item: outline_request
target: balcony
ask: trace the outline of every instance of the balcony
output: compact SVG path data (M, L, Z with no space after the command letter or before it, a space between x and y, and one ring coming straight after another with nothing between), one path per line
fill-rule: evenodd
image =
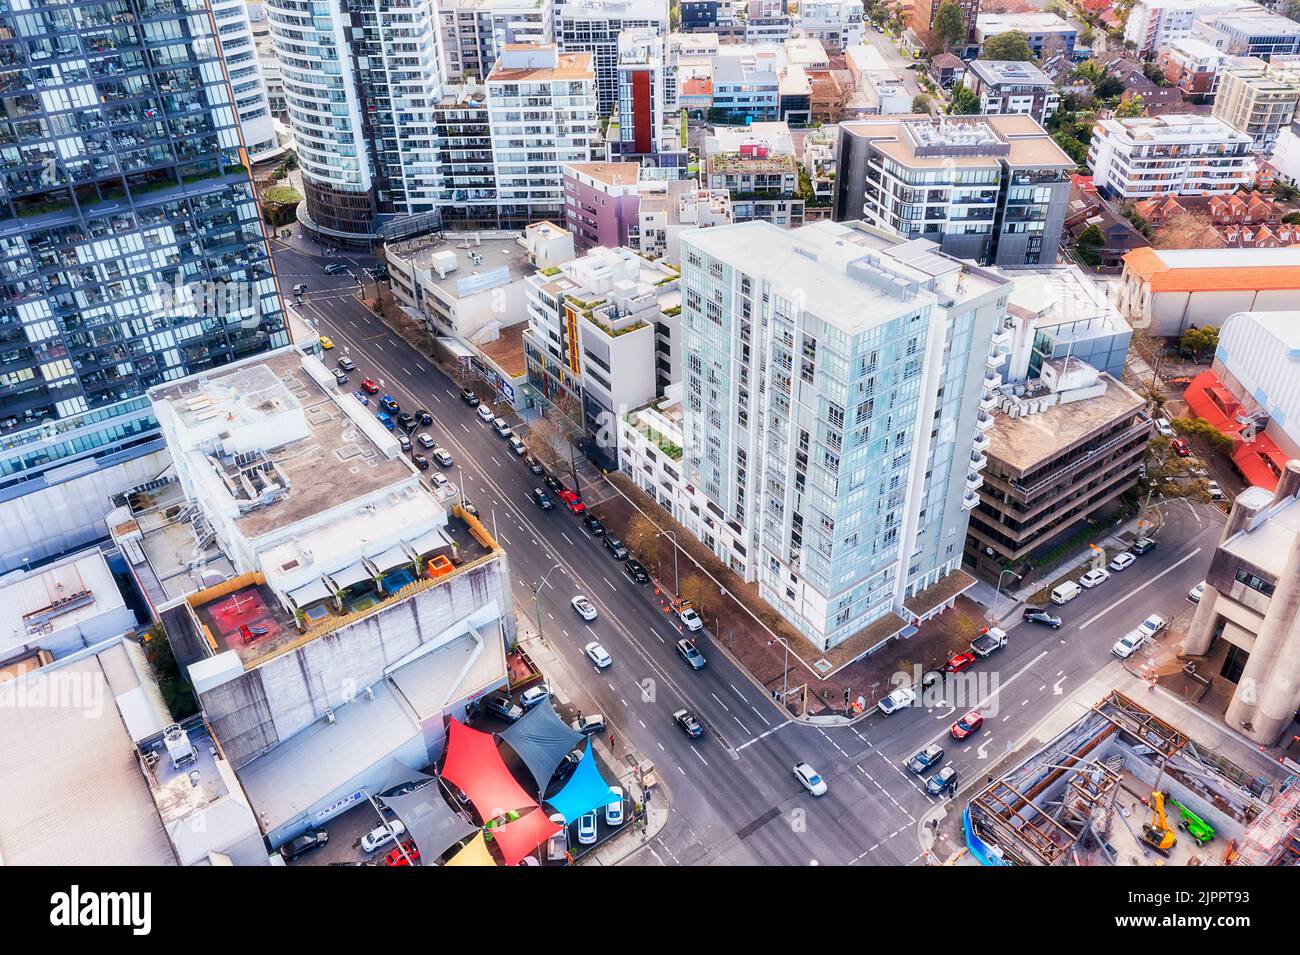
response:
M974 472L968 473L965 484L969 492L976 492L983 483L983 478L981 474Z
M986 412L991 412L998 406L999 398L997 394L993 393L989 393L982 397L979 404L981 411Z
M981 411L976 419L976 427L979 432L983 433L988 431L994 425L994 419L991 414Z
M972 451L970 458L970 468L974 471L982 470L987 465L987 456L983 453L979 451Z
M1002 327L995 331L991 339L991 345L994 350L1006 350L1010 348L1012 341L1011 331L1007 327Z
M991 440L985 433L980 433L976 435L972 445L973 450L977 452L987 452L991 444Z
M968 490L964 495L962 501L962 507L967 510L971 510L978 506L980 499L977 493L972 490Z
M999 388L1003 382L1002 376L991 370L985 373L983 380L983 387L988 390L993 390ZM991 356L988 364L990 368L994 367Z

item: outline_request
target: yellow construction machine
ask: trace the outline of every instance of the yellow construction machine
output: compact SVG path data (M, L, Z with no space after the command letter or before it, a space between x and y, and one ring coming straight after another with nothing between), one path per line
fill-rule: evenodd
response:
M1149 804L1151 811L1150 821L1143 826L1143 839L1147 845L1164 855L1168 855L1176 843L1176 835L1166 818L1164 794L1158 791L1151 793Z

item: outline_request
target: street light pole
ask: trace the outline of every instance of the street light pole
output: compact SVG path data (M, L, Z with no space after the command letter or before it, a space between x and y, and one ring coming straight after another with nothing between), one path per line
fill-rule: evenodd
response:
M788 708L787 696L788 690L788 665L789 645L786 639L779 637L773 638L783 644L784 650L782 702L783 707ZM768 646L773 642L769 639Z
M535 613L539 639L544 643L543 627L542 623L539 597L540 591L545 585L550 576L556 569L560 569L562 565L556 562L538 582L534 582L530 587L534 595L535 609Z
M669 536L674 545L674 592L680 601L680 585L678 559L678 555L679 547L677 539L676 532L664 529L660 531L660 534Z
M1015 577L1018 581L1023 580L1023 575L1017 574L1008 568L1000 573L998 580L993 609L993 624L996 626L1000 624L1000 618L997 612L997 608L1002 592L1002 582L1006 574L1010 574Z

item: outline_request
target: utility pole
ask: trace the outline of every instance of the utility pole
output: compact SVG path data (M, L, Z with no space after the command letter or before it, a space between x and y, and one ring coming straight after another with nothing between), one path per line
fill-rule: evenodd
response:
M535 613L539 640L544 643L544 637L540 606L540 591L546 584L549 577L556 569L560 569L562 565L556 562L538 582L534 582L530 587L533 593L535 606Z
M673 542L674 546L674 593L680 601L680 586L678 557L679 547L676 532L667 529L659 531L660 535L668 535Z

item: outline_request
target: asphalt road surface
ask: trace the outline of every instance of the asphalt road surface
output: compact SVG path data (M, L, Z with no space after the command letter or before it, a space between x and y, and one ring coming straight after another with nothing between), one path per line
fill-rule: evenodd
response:
M1113 641L1152 611L1171 615L1184 607L1184 593L1204 575L1222 522L1211 509L1179 502L1172 508L1161 545L1138 564L1063 608L1066 625L1057 632L1022 623L1012 628L1009 646L945 688L943 704L865 719L852 726L815 727L796 722L722 652L707 631L694 636L708 666L695 672L676 654L681 627L663 611L651 588L637 586L622 573L621 564L562 506L543 513L529 496L540 483L460 398L456 384L371 314L349 293L356 285L347 275L325 277L319 270L329 261L278 248L276 258L282 283L306 282L311 290L299 311L336 345L325 360L347 355L357 363L347 388L370 376L406 410L428 409L436 423L424 429L456 459L447 475L479 509L483 520L507 551L517 609L528 620L536 620L532 585L545 579L539 595L543 636L562 661L565 672L547 674L586 712L601 711L617 735L655 763L671 800L670 823L634 860L646 864L906 864L919 862L918 822L936 803L901 764L930 740L941 741L964 783L978 776L982 759L993 761L1052 709L1060 691L1118 663L1108 652ZM985 726L965 743L947 739L947 726L976 703L986 714ZM804 759L824 775L830 790L818 799L803 791L791 768ZM670 714L685 706L706 725L705 739L691 742L674 724ZM598 671L581 649L595 639L607 649L614 664ZM580 592L598 609L598 619L585 624L569 602Z

